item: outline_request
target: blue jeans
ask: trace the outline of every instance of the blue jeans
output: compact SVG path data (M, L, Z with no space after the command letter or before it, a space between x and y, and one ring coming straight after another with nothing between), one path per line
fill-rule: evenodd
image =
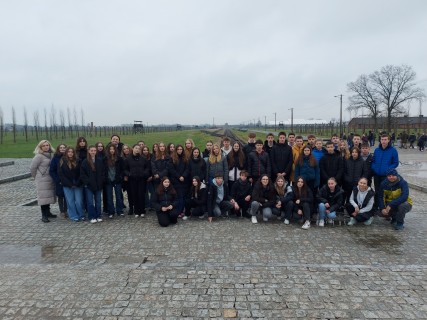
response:
M101 211L102 203L101 198L102 190L97 190L96 192L92 192L88 187L85 187L86 202L87 206L88 214L88 220L97 219L101 217Z
M319 215L318 220L324 220L325 218L326 217L330 219L335 219L336 217L336 213L335 211L328 213L326 213L326 209L327 210L324 203L320 203L318 207L319 209Z
M270 219L273 217L273 213L271 208L269 207L261 207L261 205L260 203L256 201L252 201L251 203L250 212L252 216L256 216L257 212L261 209L263 217L263 218Z
M68 214L70 219L74 221L78 221L80 219L84 217L83 195L83 191L82 188L78 187L75 188L63 187L65 197L68 209Z
M108 183L104 186L106 187L107 201L108 214L113 216L115 212L119 215L123 213L123 201L122 186L120 183L116 184L110 183ZM115 196L116 200L116 205L114 208L113 190L114 189Z

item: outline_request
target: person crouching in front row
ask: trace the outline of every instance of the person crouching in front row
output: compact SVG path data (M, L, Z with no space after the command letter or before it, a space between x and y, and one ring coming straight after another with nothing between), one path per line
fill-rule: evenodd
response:
M373 190L368 186L368 182L367 178L363 177L359 179L357 187L354 187L349 199L349 201L346 205L345 208L347 212L350 216L350 220L347 225L351 226L359 222L364 222L365 225L369 225L372 223L375 209L374 211L373 207L375 198L375 194Z
M217 173L209 186L208 195L208 201L207 205L208 213L208 218L209 222L212 222L213 217L218 217L222 215L227 215L228 211L234 208L233 204L230 201L229 193L227 184L224 183L224 179L222 173Z
M257 215L258 210L262 210L263 221L268 221L273 215L272 209L276 203L276 193L274 188L270 181L269 175L263 174L260 178L255 184L252 195L251 209L250 210L252 217L251 219L252 223L258 223L256 215Z
M168 177L163 177L160 184L159 184L154 193L152 199L152 204L157 214L159 224L163 227L167 227L171 224L176 224L178 217L179 213L177 209L178 202L177 199L177 193L170 181Z

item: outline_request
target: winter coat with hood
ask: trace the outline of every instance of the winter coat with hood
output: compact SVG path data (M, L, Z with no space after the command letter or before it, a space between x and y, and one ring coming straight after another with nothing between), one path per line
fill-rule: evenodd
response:
M235 200L236 201L241 201L245 199L248 195L251 195L252 191L252 186L247 178L245 181L244 181L239 178L233 185L231 189L231 198Z
M409 187L407 182L399 175L397 175L398 179L394 182L390 182L387 178L383 180L380 186L379 195L381 197L381 201L379 201L379 209L381 210L388 206L395 210L399 207L398 206L407 201L411 205L413 204L412 200L409 196Z
M317 198L317 202L320 203L329 203L330 207L329 209L332 213L333 212L337 210L343 206L344 202L344 193L342 189L337 185L335 187L334 192L331 192L328 186L329 185L323 185L325 186L321 187L318 193Z
M271 208L275 206L277 200L276 193L276 192L272 184L269 183L265 188L262 184L261 181L259 181L255 183L252 194L252 201L256 201L260 203L264 208L269 207Z
M152 198L152 204L156 212L161 212L161 208L163 207L167 207L171 204L175 209L178 204L177 199L177 194L170 188L165 188L163 187L160 192L157 190L153 193Z
M200 156L196 158L192 157L190 158L188 163L189 167L189 175L190 179L194 178L196 176L203 180L205 179L206 171L206 161L199 155Z
M371 168L374 175L381 176L386 176L387 171L390 169L394 169L398 167L399 163L399 159L397 150L389 143L384 149L381 144L375 149L372 161Z
M249 177L257 179L263 174L268 174L266 175L271 176L271 165L269 156L267 152L263 151L261 151L261 153L254 151L249 154L248 163L248 169Z
M286 143L276 143L273 148L270 154L271 156L271 163L273 176L276 177L279 172L286 172L286 178L289 179L291 172L292 168L293 160L292 148Z
M335 152L331 154L327 153L321 158L319 166L320 168L320 176L321 184L325 184L330 177L334 177L339 185L342 181L343 173L343 160L338 153Z
M355 161L352 156L347 160L344 161L344 165L343 184L348 187L352 188L357 185L358 182L361 177L366 177L367 179L367 171L366 167L367 165L361 156L359 156Z
M50 175L49 170L51 159L52 154L49 152L45 152L36 154L32 161L30 166L30 170L31 176L35 179L37 195L38 206L52 204L56 202L55 185L54 181Z
M230 197L227 183L223 182L221 186L217 185L215 178L209 186L208 191L207 205L208 217L213 217L213 213L218 195L218 188L223 187L223 200L221 201L229 201Z
M63 155L61 154L55 154L52 160L51 161L49 169L49 173L53 180L54 180L55 186L55 191L57 196L60 197L64 197L64 192L63 187L61 184L60 178L58 172L60 160L61 160Z
M320 172L318 164L316 162L315 166L311 166L309 157L304 156L303 158L303 162L301 165L297 164L295 166L295 179L297 179L297 177L302 176L307 183L311 181L316 189L319 185L320 181Z
M145 182L150 176L150 165L149 160L145 157L141 155L131 155L125 160L124 167L124 176L126 176L132 178L142 178Z

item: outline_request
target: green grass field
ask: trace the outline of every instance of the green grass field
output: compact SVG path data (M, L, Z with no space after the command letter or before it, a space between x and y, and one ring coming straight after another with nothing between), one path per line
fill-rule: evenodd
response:
M220 141L220 137L214 137L205 133L200 130L185 130L181 131L163 132L142 134L120 135L122 143L133 145L138 141L142 140L151 148L154 143L163 142L167 144L171 142L175 144L180 144L184 145L186 139L190 137L203 152L207 140L213 140L215 143ZM34 156L33 152L38 142L34 137L29 137L29 142L25 141L25 138L21 132L17 136L17 142L14 144L12 133L8 132L6 136L3 137L3 142L0 146L0 158L30 158ZM55 139L49 140L54 147L61 143L63 143L75 147L77 138L67 138L65 139ZM85 136L89 144L94 144L99 141L103 142L105 144L109 142L109 136L95 137Z

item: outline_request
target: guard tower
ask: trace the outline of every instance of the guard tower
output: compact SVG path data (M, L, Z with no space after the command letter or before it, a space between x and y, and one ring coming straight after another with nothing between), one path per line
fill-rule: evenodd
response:
M141 121L134 120L134 123L133 128L134 134L142 134L144 133L144 129L143 122Z

